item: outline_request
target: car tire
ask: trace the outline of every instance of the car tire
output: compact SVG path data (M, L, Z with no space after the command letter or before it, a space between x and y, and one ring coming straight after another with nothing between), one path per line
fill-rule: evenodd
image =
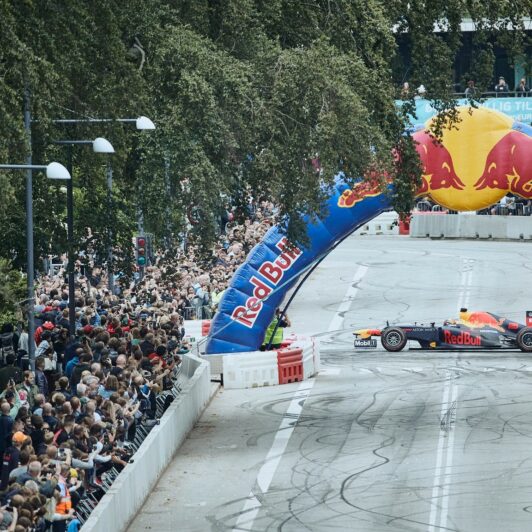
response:
M399 352L406 346L407 340L405 332L400 328L390 327L381 332L381 343L384 348L388 351L393 352Z
M516 338L516 342L520 350L524 352L532 352L532 327L525 327L519 331Z

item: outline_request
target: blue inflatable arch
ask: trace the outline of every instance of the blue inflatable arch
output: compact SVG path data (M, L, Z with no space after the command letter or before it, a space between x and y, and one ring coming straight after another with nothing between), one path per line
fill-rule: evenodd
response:
M335 186L334 193L327 202L327 216L313 224L307 219L309 246L302 249L286 249L286 239L279 227L271 228L260 243L251 251L243 265L237 270L219 305L218 312L213 319L206 349L206 354L211 354L254 351L258 350L264 340L265 332L288 290L296 283L299 276L315 261L326 254L341 240L371 219L385 211L391 210L390 199L386 193L373 193L369 190L362 191L358 196L354 196L349 186L338 176Z

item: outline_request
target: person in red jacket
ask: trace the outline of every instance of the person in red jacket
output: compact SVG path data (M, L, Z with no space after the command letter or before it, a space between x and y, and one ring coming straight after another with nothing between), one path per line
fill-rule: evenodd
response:
M48 321L43 323L43 325L38 327L35 331L34 335L36 346L37 344L38 347L42 340L41 337L43 332L46 330L52 331L55 327L55 326L52 322Z

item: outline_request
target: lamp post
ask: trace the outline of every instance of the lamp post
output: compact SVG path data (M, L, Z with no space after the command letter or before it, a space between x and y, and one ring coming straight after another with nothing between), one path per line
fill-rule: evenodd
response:
M136 129L139 130L152 130L156 129L155 124L148 118L144 116L141 116L137 118L127 118L111 119L107 118L101 119L90 118L86 119L59 119L51 121L56 124L78 124L83 123L83 124L106 123L114 122L123 123L135 123Z
M145 116L141 116L136 118L108 118L68 119L58 119L51 121L55 124L61 124L65 125L72 124L96 124L117 122L120 123L134 123L137 130L155 130L156 127L152 120ZM114 294L114 275L112 265L113 261L112 242L113 233L111 225L109 222L108 233L107 259L108 265L108 286L110 294ZM108 204L109 212L111 212L112 202L112 192L113 174L111 165L108 163L107 170Z
M68 296L69 319L69 334L72 339L75 335L75 324L76 320L75 309L75 289L74 268L73 245L73 184L71 178L67 185L67 230L68 252L68 264L67 268L69 297ZM64 140L54 141L55 144L68 146L68 153L67 164L69 172L72 174L72 168L73 164L72 157L72 147L76 145L92 145L94 153L105 153L109 154L114 153L114 149L110 142L100 136L94 140Z
M0 169L11 170L23 169L27 171L26 182L27 180L26 195L26 223L27 245L27 279L28 301L28 353L31 370L35 371L34 326L34 276L33 223L32 186L32 174L33 170L44 170L48 179L58 179L71 181L71 174L64 166L57 162L53 162L47 165L38 165L28 164L22 165L4 164L0 164ZM31 164L31 155L28 158ZM29 123L29 110L28 112L28 125Z

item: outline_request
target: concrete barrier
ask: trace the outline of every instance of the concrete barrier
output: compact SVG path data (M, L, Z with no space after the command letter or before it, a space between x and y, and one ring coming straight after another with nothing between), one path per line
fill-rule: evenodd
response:
M119 532L125 530L129 523L140 509L162 473L200 416L210 399L211 389L209 367L208 363L194 356L187 354L182 356L182 392L173 402L160 420L160 424L154 427L133 457L134 462L127 465L98 504L82 528L83 532L101 532L114 531Z
M230 354L223 356L223 379L224 387L230 389L238 389L278 385L279 381L277 355L277 351L258 351L254 352L250 352Z
M394 211L393 211L383 213L369 221L358 229L354 234L361 235L399 235L399 215Z
M532 240L532 216L497 216L464 214L466 215L414 214L411 219L410 232L410 237L453 238L468 238L512 240Z

